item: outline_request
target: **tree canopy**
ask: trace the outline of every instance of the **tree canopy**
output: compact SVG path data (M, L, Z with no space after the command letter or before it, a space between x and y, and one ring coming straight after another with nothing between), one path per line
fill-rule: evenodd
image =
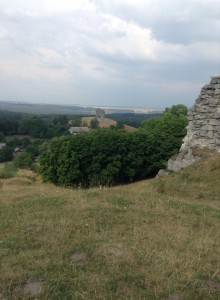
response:
M121 184L143 179L155 175L160 168L164 168L168 159L178 151L186 131L187 120L185 115L173 112L173 110L166 110L162 117L158 117L148 120L143 123L143 128L131 133L123 130L109 130L103 129L97 130L87 133L83 133L72 136L54 138L44 149L40 157L41 173L44 180L52 182L59 185L88 187L98 185L110 185Z

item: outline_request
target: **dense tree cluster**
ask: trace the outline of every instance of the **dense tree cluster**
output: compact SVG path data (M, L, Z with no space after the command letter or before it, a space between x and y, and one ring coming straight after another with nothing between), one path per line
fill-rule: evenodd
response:
M181 144L181 140L185 134L185 128L187 124L186 115L181 112L177 112L174 110L166 110L162 117L158 117L144 122L143 127L144 128L132 133L121 130L116 131L110 130L98 130L90 133L73 136L55 138L50 142L41 155L40 161L42 178L46 181L50 181L56 184L68 186L81 186L85 187L97 185L110 185L126 183L142 179L155 175L160 168L164 167L168 158L177 152Z
M123 131L100 130L89 133L66 137L61 137L53 139L41 156L40 160L42 177L46 181L50 181L56 184L65 185L77 186L110 185L129 182L146 177L146 175L152 173L154 167L148 162L152 153L152 138L148 133L141 131L135 134L129 133Z
M0 162L8 161L14 158L14 162L17 167L31 167L37 156L40 156L40 167L42 176L45 181L49 181L59 185L88 187L99 185L111 185L128 183L134 181L143 179L155 175L159 169L165 167L168 159L179 150L182 139L186 133L187 117L186 119L187 108L183 105L175 105L170 108L166 108L162 116L155 117L142 122L142 127L132 133L124 130L123 127L124 119L117 120L117 125L109 129L99 129L96 122L91 126L93 130L87 133L80 133L74 136L69 135L69 120L76 125L81 123L81 116L46 115L41 116L4 112L0 111L0 141L7 144L0 151ZM15 157L14 150L17 147L21 148L22 152Z
M157 116L161 116L162 114L163 113L158 113L154 112L156 113L143 114L145 113L114 113L106 115L106 117L127 125L137 128L141 127L142 123L144 120L153 118Z
M67 116L63 115L48 115L40 116L18 113L0 111L0 141L4 140L4 136L22 135L26 135L30 136L34 138L44 138L46 139L66 134L68 133L68 127L69 129L68 122L69 120Z
M41 173L44 180L52 182L59 185L88 187L98 185L110 185L121 184L143 179L155 175L159 169L164 167L168 159L178 151L186 131L187 120L185 111L176 106L171 109L166 109L162 117L158 117L148 120L143 123L143 128L131 133L121 130L98 130L88 133L83 133L73 136L62 137L54 138L44 149L40 157Z
M177 153L181 145L183 137L186 135L186 127L188 123L187 116L187 107L181 104L177 105L174 105L170 108L166 108L162 116L161 117L157 117L147 120L142 123L142 127L148 132L152 133L157 141L160 149L168 154L168 157L170 157L176 153Z
M56 136L60 136L62 135L69 134L68 129L69 127L68 122L69 120L67 116L63 115L47 115L39 116L27 114L11 112L4 111L0 111L0 143L7 143L0 151L0 162L4 162L12 160L14 156L14 151L17 146L23 151L25 150L32 159L33 161L39 154L41 145L44 141ZM21 159L23 156L21 154Z

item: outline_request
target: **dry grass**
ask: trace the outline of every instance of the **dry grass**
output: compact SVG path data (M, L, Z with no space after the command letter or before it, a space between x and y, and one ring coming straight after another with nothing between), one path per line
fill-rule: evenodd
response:
M104 119L100 121L99 122L99 127L102 128L109 128L111 125L116 126L117 124L118 123L114 120L107 118ZM92 120L96 117L82 117L82 124L85 123L89 126L91 121ZM132 132L136 130L137 129L133 127L128 125L124 125L124 128L128 131Z
M31 173L20 173L18 177L2 181L0 200L0 269L0 294L6 299L28 299L26 283L36 280L35 284L43 283L43 288L40 295L34 297L40 299L168 299L169 295L178 295L184 299L219 299L220 291L220 239L219 228L220 224L219 193L220 157L213 157L210 161L201 162L187 170L162 179L162 181L151 180L109 189L74 190L60 188L47 184L42 184L39 178ZM87 259L81 264L72 264L70 258L80 254Z

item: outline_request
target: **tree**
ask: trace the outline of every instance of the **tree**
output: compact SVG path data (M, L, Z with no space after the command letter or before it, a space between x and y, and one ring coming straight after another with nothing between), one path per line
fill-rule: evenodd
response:
M90 128L93 129L98 129L99 127L99 123L97 119L95 118L91 120L90 123Z
M82 120L81 116L75 116L71 118L70 122L72 126L79 127L81 126Z
M52 123L55 125L63 125L68 123L68 117L65 115L58 115L54 117Z
M29 169L31 167L32 163L32 158L30 154L31 153L29 153L25 151L20 153L14 158L14 165L19 168L25 169Z
M7 145L5 146L1 149L0 150L0 162L2 162L11 161L13 157L13 148Z
M65 136L53 139L48 144L44 144L40 157L40 170L43 180L52 182L59 185L88 187L100 185L109 185L121 184L139 180L156 175L160 168L164 168L168 159L178 151L186 131L187 119L185 115L168 110L162 116L148 120L143 123L143 128L133 132L129 132L122 130L114 130L106 129L94 130L86 134L80 133L73 136Z
M26 118L22 120L18 129L19 134L21 134L30 135L30 136L39 138L40 137L45 137L46 135L47 128L46 125L40 117L34 116L36 117Z
M117 121L115 128L116 130L123 129L124 129L124 125L121 121Z
M5 141L5 137L3 132L0 131L0 142L4 142Z
M176 116L182 115L186 116L187 114L188 109L187 108L186 106L182 104L177 104L179 105L174 105L170 108L165 108L165 113L171 113L173 115L178 115Z
M180 147L182 143L182 140L186 134L186 127L188 123L187 116L186 117L187 108L183 105L177 105L170 108L166 108L162 116L150 119L143 122L142 127L149 132L151 132L157 141L158 145L161 150L161 157L170 157L178 152Z
M62 137L53 139L44 149L41 154L40 159L41 173L44 181L50 181L56 184L65 185L86 187L100 185L111 185L129 182L145 178L155 172L155 166L150 165L149 162L155 163L151 157L154 156L158 161L158 156L155 156L155 151L151 144L154 143L151 135L145 131L139 131L134 133L130 133L125 131L99 130L86 134L78 134L74 136Z

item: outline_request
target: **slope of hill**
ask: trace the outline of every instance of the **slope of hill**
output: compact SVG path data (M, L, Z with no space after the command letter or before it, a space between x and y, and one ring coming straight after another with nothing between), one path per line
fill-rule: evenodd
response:
M111 125L116 126L117 124L117 122L116 121L109 118L104 118L104 119L99 121L99 127L102 128L109 128ZM94 117L82 117L82 123L85 123L89 125L91 121L92 119L93 121ZM124 127L126 130L131 132L136 130L137 129L133 127L125 124Z
M220 154L198 163L183 171L158 180L154 179L108 189L71 190L57 187L47 184L42 184L37 175L27 171L20 171L16 178L0 179L0 258L1 263L0 282L0 299L28 299L32 297L40 299L179 299L219 299L220 289L220 237L219 233L220 223Z

